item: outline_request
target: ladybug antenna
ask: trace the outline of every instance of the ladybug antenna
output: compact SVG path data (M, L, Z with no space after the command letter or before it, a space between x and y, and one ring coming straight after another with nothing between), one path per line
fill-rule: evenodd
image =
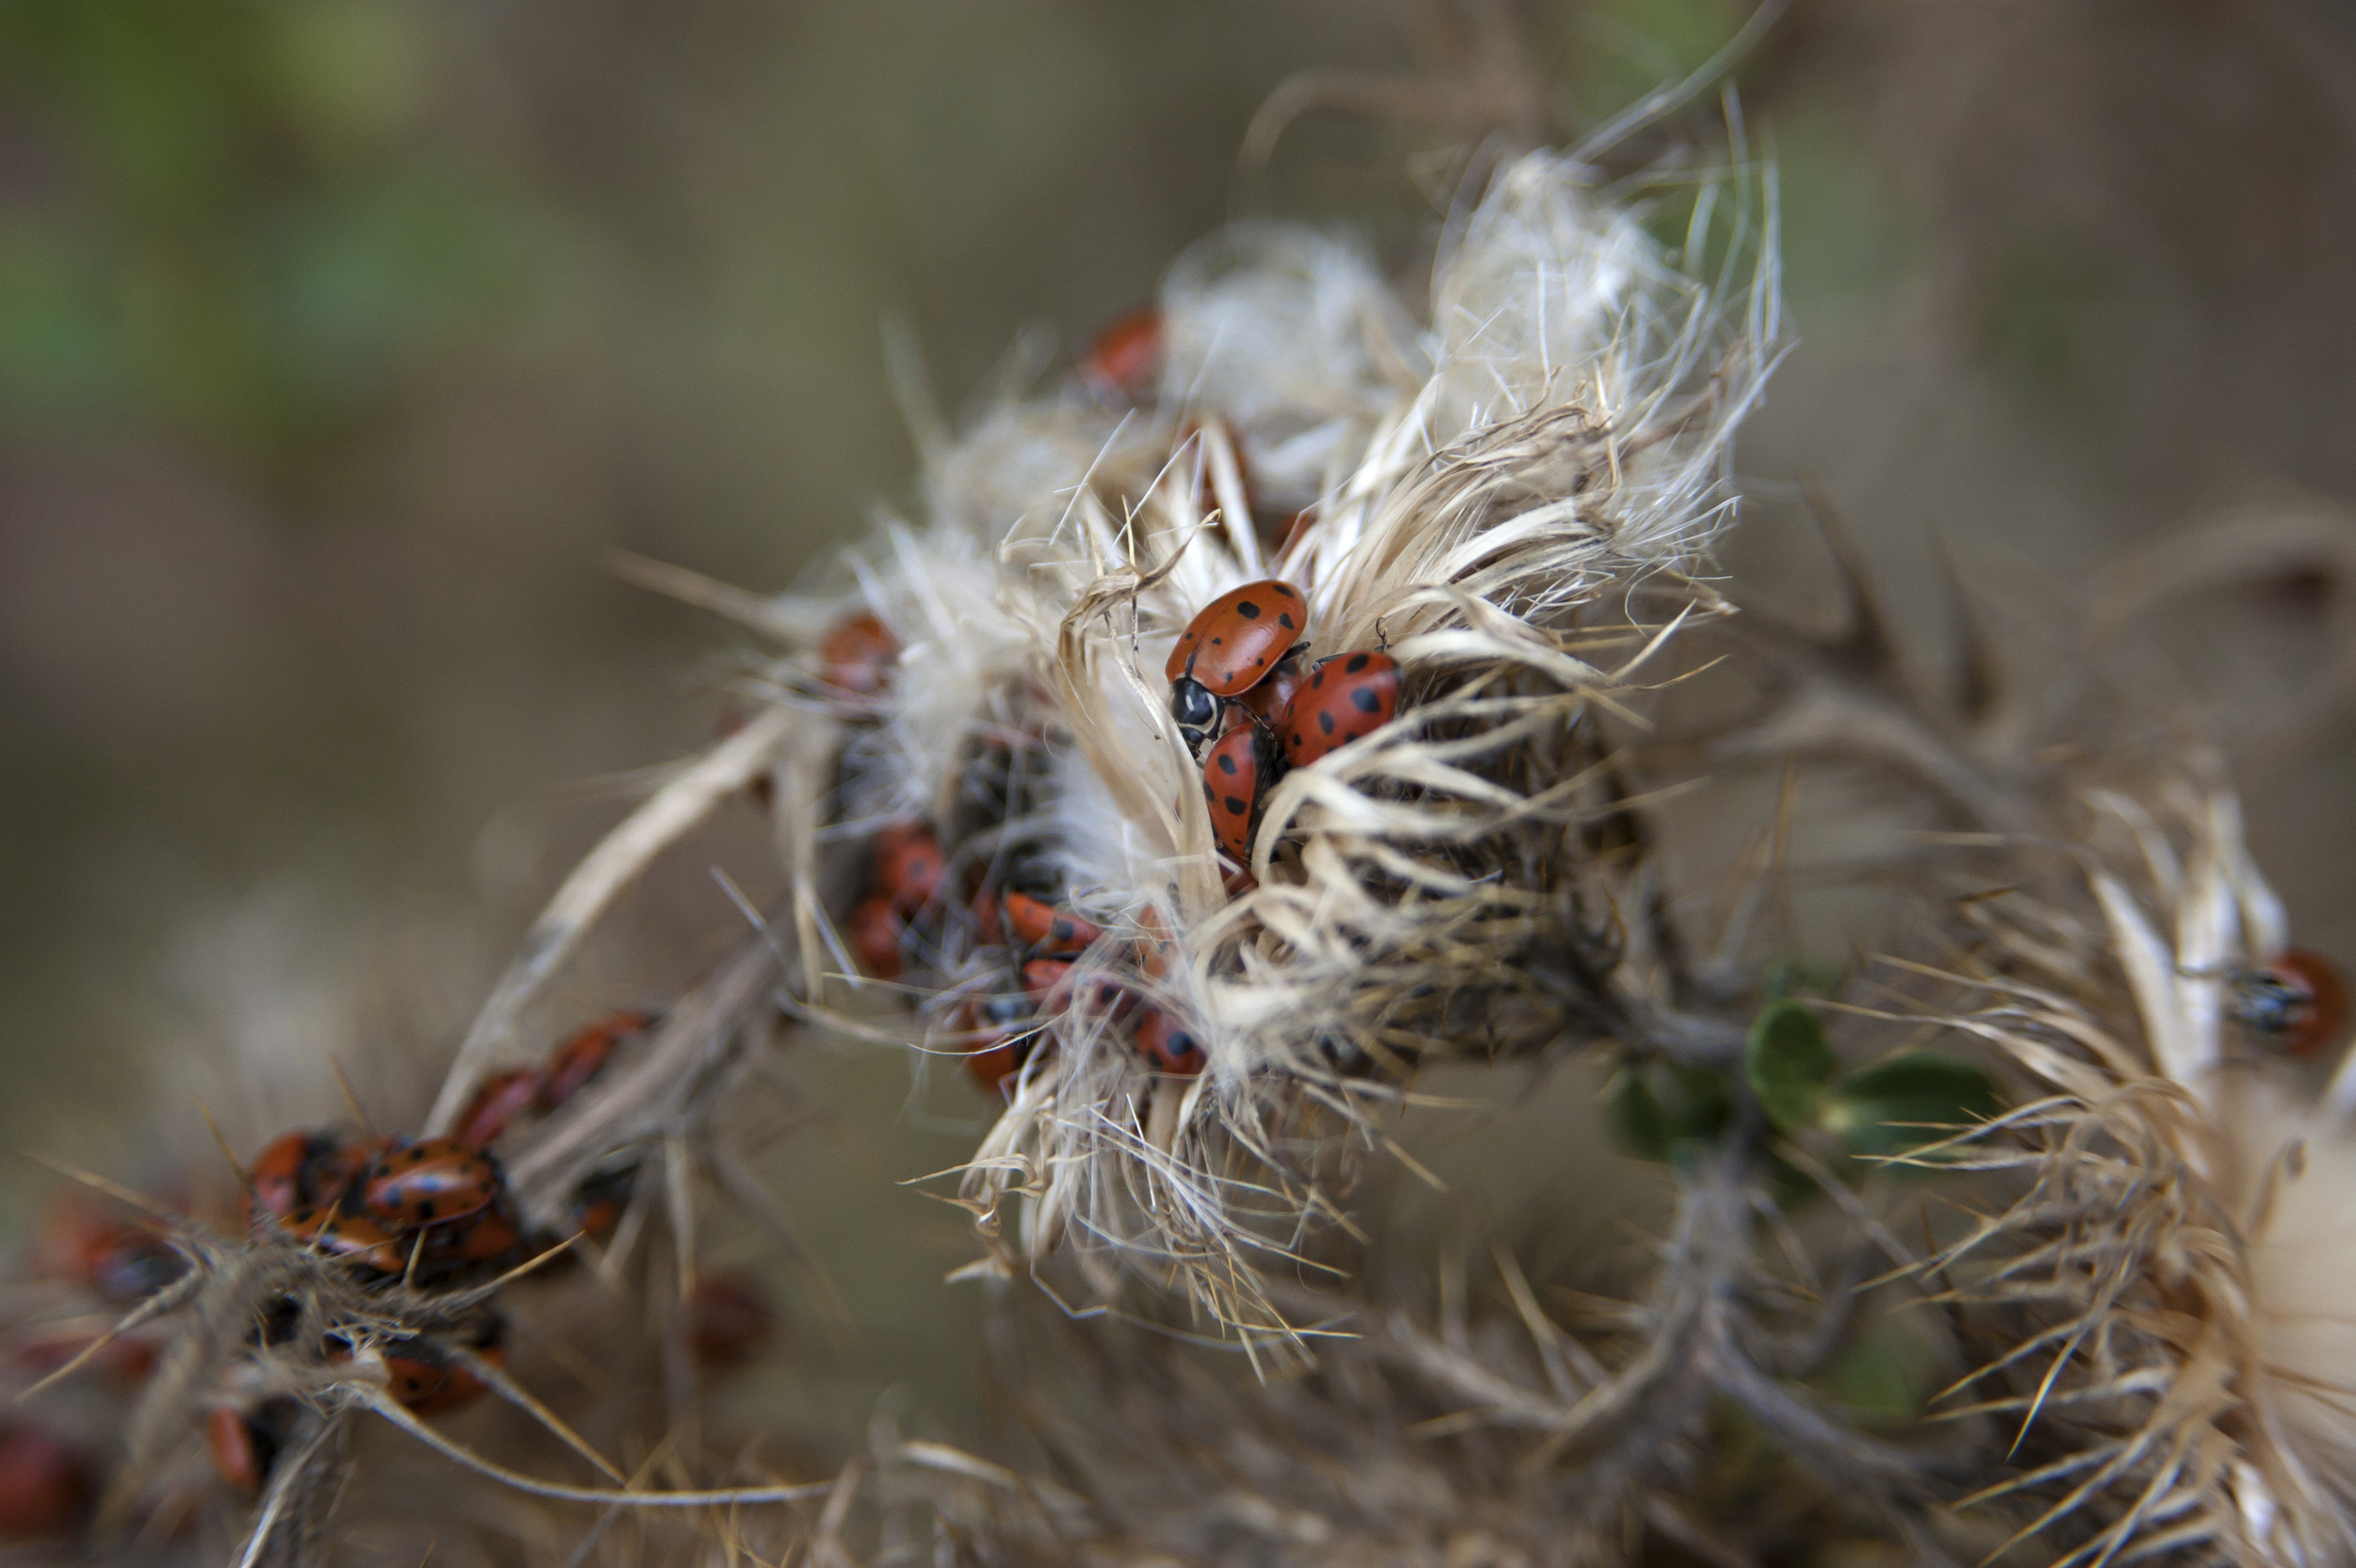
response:
M328 1062L347 1108L365 1135L373 1135L373 1128L358 1101L338 1060L331 1054Z
M241 1188L250 1194L252 1190L252 1181L250 1171L237 1158L209 1108L201 1098L196 1100L196 1105L221 1154L235 1175Z

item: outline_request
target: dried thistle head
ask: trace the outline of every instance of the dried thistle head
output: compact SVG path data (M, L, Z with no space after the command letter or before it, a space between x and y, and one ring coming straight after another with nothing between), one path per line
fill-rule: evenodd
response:
M2289 945L2282 910L2244 849L2237 801L2223 789L2173 786L2143 797L2101 791L2088 800L2081 889L1974 903L1976 1003L1946 1022L2000 1049L2044 1092L1984 1139L1988 1163L2019 1175L2019 1194L1940 1257L1962 1321L1991 1356L1971 1385L1977 1409L2010 1425L2014 1451L1991 1476L1985 1501L2020 1511L2020 1535L2046 1532L2070 1562L2172 1549L2202 1561L2315 1563L2346 1560L2353 1549L2348 1398L2356 1360L2343 1305L2356 1278L2356 1244L2336 1183L2356 1162L2346 1121L2351 1076L2342 1064L2294 1062L2248 999ZM2346 1018L2332 1028L2332 1057L2345 1047Z

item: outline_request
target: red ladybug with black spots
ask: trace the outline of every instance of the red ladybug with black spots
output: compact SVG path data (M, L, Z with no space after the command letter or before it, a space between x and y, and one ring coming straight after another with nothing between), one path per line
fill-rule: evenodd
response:
M933 829L922 823L899 823L886 826L877 836L875 854L875 885L877 893L903 914L913 914L937 897L945 873L945 861Z
M1039 957L1076 956L1104 936L1102 926L1024 892L1008 890L1002 898L1006 930Z
M276 1138L256 1156L248 1173L247 1220L265 1215L282 1221L302 1207L325 1208L345 1200L356 1181L393 1140L383 1136L351 1138L322 1132L296 1132Z
M351 1262L380 1274L397 1275L405 1271L407 1256L391 1233L366 1216L343 1213L335 1206L299 1208L278 1223L285 1234L331 1258Z
M1271 788L1283 764L1281 755L1258 727L1245 724L1218 740L1204 755L1203 790L1214 835L1220 848L1239 865L1248 865L1264 795Z
M968 1001L960 1015L961 1031L971 1038L970 1048L964 1057L965 1070L983 1091L1002 1094L1028 1058L1038 1036L1030 1028L1035 1010L1029 999L1018 993L999 992Z
M359 1192L360 1208L370 1217L400 1232L455 1221L489 1208L501 1193L502 1182L495 1159L478 1148L454 1138L430 1138L398 1143L379 1158L368 1173Z
M1397 714L1401 682L1397 662L1385 653L1366 650L1339 654L1318 661L1289 702L1279 727L1286 761L1295 767L1313 763L1344 744L1371 733Z
M1170 711L1190 749L1198 753L1215 736L1225 699L1238 698L1270 676L1305 632L1308 616L1306 600L1296 587L1276 579L1246 584L1213 601L1194 617L1172 648L1164 672L1171 684Z
M520 1068L499 1071L487 1076L460 1117L452 1134L460 1142L485 1148L500 1137L515 1119L532 1110L540 1099L542 1075L537 1068Z
M537 1105L543 1112L553 1111L567 1102L597 1075L624 1040L652 1028L660 1021L657 1014L638 1009L623 1009L592 1022L560 1043L550 1054L542 1071Z
M1207 1058L1197 1039L1167 1012L1152 1008L1139 1019L1135 1037L1137 1046L1159 1071L1173 1076L1189 1077L1199 1074L1207 1064Z

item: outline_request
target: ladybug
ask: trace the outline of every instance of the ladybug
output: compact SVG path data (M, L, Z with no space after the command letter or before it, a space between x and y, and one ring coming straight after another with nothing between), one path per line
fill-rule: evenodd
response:
M458 1141L484 1148L495 1142L517 1118L531 1111L539 1102L542 1076L536 1068L518 1068L497 1072L487 1077L470 1101L452 1134Z
M862 901L852 912L846 936L859 973L879 980L895 980L904 970L900 941L906 924L886 895L878 894Z
M488 1391L488 1385L424 1338L409 1337L379 1348L387 1375L386 1394L411 1414L425 1417L446 1413L471 1403ZM484 1343L471 1347L489 1363L504 1364L504 1354L494 1328Z
M332 1258L351 1261L380 1273L397 1275L405 1271L407 1256L392 1235L367 1216L342 1214L332 1205L324 1208L306 1205L280 1221L280 1228L289 1236Z
M542 1074L537 1104L542 1112L554 1111L588 1085L601 1070L624 1038L645 1032L660 1021L657 1015L643 1010L624 1009L609 1015L582 1028L558 1045L550 1054Z
M2310 1057L2345 1032L2349 1017L2349 991L2331 962L2307 950L2287 949L2261 969L2241 971L2233 974L2228 988L2227 1011L2237 1022L2267 1037L2287 1055Z
M637 1168L633 1165L594 1171L574 1190L574 1221L579 1231L594 1239L600 1239L613 1233L633 1194Z
M1021 995L1001 992L968 1002L960 1019L964 1032L976 1042L965 1056L966 1071L985 1092L1004 1093L1007 1084L1022 1069L1035 1044L1036 1033L1023 1031L1034 1014L1029 1001Z
M260 1494L278 1447L270 1433L238 1411L228 1407L216 1407L207 1413L205 1429L206 1444L216 1474L234 1490L250 1496Z
M1021 978L1024 993L1038 1003L1042 1013L1052 1015L1067 1011L1072 1005L1074 991L1073 962L1065 959L1039 958L1027 961L1022 966ZM1120 1012L1131 998L1123 986L1109 976L1100 974L1091 981L1088 993L1098 1012L1111 1013Z
M495 1159L479 1149L451 1137L403 1141L381 1156L370 1168L359 1191L360 1207L371 1217L402 1231L447 1223L487 1209L501 1193L501 1179Z
M970 906L975 946L996 946L1004 941L1004 927L999 896L994 889L985 885L974 895Z
M1144 934L1132 943L1132 955L1140 971L1151 981L1160 981L1166 977L1174 945L1160 913L1149 905L1140 913L1137 921Z
M1278 662L1267 678L1245 693L1237 704L1257 721L1271 728L1279 725L1286 710L1305 680L1307 673L1299 646Z
M255 1159L248 1174L248 1224L260 1213L282 1221L301 1207L331 1205L347 1196L352 1184L392 1139L384 1136L348 1141L330 1134L299 1132L286 1135L268 1145Z
M1281 760L1257 727L1247 725L1232 731L1213 744L1204 757L1203 788L1215 836L1221 848L1239 865L1249 864L1251 841L1264 792L1274 782Z
M90 1474L82 1455L60 1437L27 1427L0 1426L0 1541L25 1542L69 1534L78 1526L90 1498Z
M695 1275L688 1305L690 1348L698 1365L708 1370L723 1370L748 1361L773 1327L773 1315L763 1293L749 1276L739 1273L705 1271Z
M1137 1024L1135 1042L1159 1071L1172 1076L1188 1077L1199 1074L1208 1063L1204 1053L1196 1038L1165 1011L1153 1009L1146 1012Z
M335 1152L335 1140L322 1135L297 1132L285 1135L270 1143L254 1160L248 1173L248 1223L257 1212L282 1220L316 1197L306 1187L306 1177L316 1160Z
M1039 956L1072 956L1082 953L1104 935L1101 926L1067 910L1059 909L1032 895L1018 891L1007 891L1003 900L1006 927Z
M887 899L893 909L909 915L935 900L945 874L945 862L933 830L920 823L887 825L877 836L875 858L875 883L878 894Z
M53 1203L44 1217L36 1250L40 1269L46 1274L80 1282L109 1300L126 1303L143 1298L181 1276L187 1262L160 1236L139 1226L98 1213L70 1193Z
M1076 374L1094 393L1108 400L1137 401L1157 377L1165 351L1163 322L1159 309L1146 308L1117 318L1099 333L1075 366Z
M1178 639L1167 662L1165 675L1171 684L1170 711L1194 750L1209 733L1220 707L1216 699L1238 697L1264 679L1293 647L1306 629L1307 606L1298 588L1280 580L1268 580L1240 586L1212 602L1195 616Z
M878 697L889 688L892 667L900 653L896 639L874 612L861 612L843 619L829 630L820 646L820 678L822 684L836 694L863 699Z
M1313 762L1351 741L1368 734L1396 715L1399 698L1399 676L1397 662L1384 653L1368 650L1339 654L1318 661L1284 711L1280 728L1287 762L1296 766Z

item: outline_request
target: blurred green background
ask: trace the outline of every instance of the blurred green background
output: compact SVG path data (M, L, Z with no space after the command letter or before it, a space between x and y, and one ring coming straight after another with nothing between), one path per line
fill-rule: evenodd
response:
M620 776L706 741L721 628L614 582L597 560L617 545L756 588L779 588L909 488L913 453L885 384L880 322L905 318L951 406L975 394L1021 330L1043 322L1069 343L1145 299L1178 249L1236 213L1280 211L1356 223L1403 267L1434 225L1415 169L1498 104L1469 41L1506 22L1558 127L1571 136L1708 57L1749 13L1728 0L1535 0L1520 8L1275 0L1117 7L1065 0L881 0L853 7L696 0L0 0L0 995L10 1094L0 1105L0 1147L72 1148L154 1117L139 1075L256 921L310 927L293 965L325 988L395 932L458 934L384 995L429 1051L446 1050L497 958L568 861L617 810ZM2084 583L2117 550L2243 503L2343 502L2355 489L2356 43L2344 12L2295 1L1995 0L1964 8L1796 0L1739 74L1752 129L1780 160L1790 302L1801 336L1741 453L1759 503L1726 564L1764 591L1812 579L1819 549L1790 496L1807 479L1839 501L1926 662L1940 657L1943 538L2018 645L2066 644L2085 615ZM2325 727L2307 762L2250 779L2258 841L2316 946L2356 949L2346 727ZM1455 128L1308 116L1256 174L1235 161L1252 113L1287 74L1313 67L1436 82ZM2332 596L2265 595L2263 583L2202 610L2270 626L2290 670L2320 657ZM694 874L663 897L716 941L735 917ZM960 1138L918 1131L873 1174L936 1168ZM882 1119L897 1111L896 1063L841 1091ZM913 1290L963 1243L905 1266Z

